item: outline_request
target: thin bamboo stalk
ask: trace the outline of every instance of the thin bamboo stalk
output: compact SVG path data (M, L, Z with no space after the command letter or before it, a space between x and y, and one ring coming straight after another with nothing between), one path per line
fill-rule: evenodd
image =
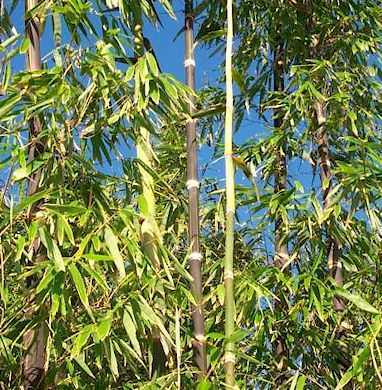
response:
M274 263L278 268L283 269L289 258L287 242L283 241L283 232L284 224L283 219L279 212L277 212L275 220L275 256ZM286 144L285 142L278 148L276 154L274 191L276 195L287 189L287 172L286 149ZM284 92L284 69L283 48L282 43L279 43L275 49L274 58L273 74L274 82L274 92ZM277 365L280 370L285 369L287 364L287 350L284 338L280 336L276 339L275 352L275 356L277 360ZM274 128L279 130L283 124L280 110L276 109L274 111ZM282 308L282 303L276 301L275 306L276 307Z
M23 345L26 351L23 362L23 385L25 390L39 388L44 378L46 371L47 355L46 351L47 337L47 328L45 324L41 323L36 327L25 332L23 336ZM26 57L27 64L26 66L28 71L36 71L42 68L41 62L40 45L40 27L38 19L26 16L25 25L26 34L30 41L30 45ZM32 161L43 149L43 145L37 140L41 129L41 123L38 117L35 117L30 120L29 129L29 161ZM31 176L28 186L28 195L32 195L37 192L40 178L40 171ZM28 12L38 5L38 0L26 0L25 5L25 14L28 15ZM33 245L34 256L37 256L39 249L39 245L36 241ZM26 313L29 318L37 314L30 310ZM30 210L29 218L33 218L33 210ZM28 279L27 284L31 285L33 281Z
M285 143L277 151L276 155L275 178L274 190L275 194L285 191L287 186L287 169ZM288 260L288 251L287 244L282 241L283 220L279 212L277 213L275 221L275 265L280 268L284 266ZM278 45L275 51L274 60L274 92L284 92L284 68L282 55L283 51L282 45ZM279 110L275 110L274 115L274 125L275 129L280 129L282 122L281 114Z
M225 384L228 389L235 389L235 345L231 338L235 329L235 311L234 288L234 272L233 267L234 259L234 229L235 207L235 177L233 157L233 93L232 70L233 29L233 7L232 0L227 0L227 28L226 61L225 67L226 75L226 102L225 125L225 157L226 191L226 231L225 250L224 273L225 299L225 354L224 358L225 364Z
M153 163L154 157L149 132L146 128L141 126L139 129L136 146L137 150L137 157L143 164L140 168L142 190L142 194L145 200L147 208L141 227L141 240L142 248L150 260L154 268L160 270L160 263L158 255L158 248L157 244L158 228L156 222L156 213L154 187L154 180L150 172L148 172L146 167L153 168ZM164 372L166 363L166 356L161 343L160 331L157 327L153 327L152 332L153 354L153 370L152 374L154 377L160 375ZM141 13L137 11L134 29L134 35L135 51L137 58L141 57L144 53L143 23Z
M198 145L196 129L196 120L189 120L186 125L187 141L187 178L188 200L188 212L189 216L188 227L188 237L191 248L191 253L189 261L190 265L190 272L193 278L191 285L191 289L196 303L192 308L193 330L194 337L193 341L194 359L200 372L200 376L205 376L207 369L207 364L203 307L202 276L201 262L202 258L200 249L199 230L199 197L198 164L197 151ZM195 69L194 50L193 27L193 0L185 0L185 73L187 85L193 90L195 90ZM189 108L191 115L194 111L194 100L192 97Z
M323 104L320 102L316 102L314 106L315 113L318 126L317 137L319 157L320 157L320 167L321 185L323 192L323 211L327 210L331 205L330 200L332 189L332 181L333 177L331 167L331 161L328 138L326 128L326 113ZM328 233L328 264L329 272L336 282L338 286L342 286L343 282L343 275L342 264L339 257L339 248L338 241ZM345 304L341 298L334 297L333 302L333 306L336 311L343 311L345 308Z

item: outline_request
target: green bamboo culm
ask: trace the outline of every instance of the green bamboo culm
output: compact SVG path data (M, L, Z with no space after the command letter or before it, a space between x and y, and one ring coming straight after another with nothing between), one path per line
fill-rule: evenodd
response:
M143 164L140 168L142 191L141 195L143 196L145 203L144 218L141 224L141 244L144 252L150 260L153 266L157 271L160 270L160 262L158 254L158 245L160 238L159 229L156 222L156 209L155 205L154 180L150 172L148 172L146 167L153 169L154 154L150 138L150 132L143 126L138 123L139 129L136 146L137 153L137 157ZM164 373L166 364L166 356L161 343L161 333L155 325L152 330L152 364L151 377L158 377ZM137 11L134 16L135 21L134 26L134 37L135 53L137 60L144 55L144 49L143 22L141 12Z
M225 340L226 338L224 359L225 365L225 384L227 389L231 389L235 388L235 346L232 340L232 335L235 329L235 312L234 289L233 257L234 253L234 228L235 206L235 176L232 152L233 136L233 96L232 73L232 57L233 35L233 7L232 0L227 0L227 31L226 54L226 62L225 66L226 76L226 102L225 125L225 153L226 197L226 230L225 251L224 274L225 298Z
M188 238L191 251L189 260L190 268L190 272L193 278L191 285L191 289L196 303L192 308L193 331L194 337L193 341L194 359L199 370L199 374L202 378L206 375L207 367L206 347L205 338L205 329L203 311L202 276L202 257L200 249L199 228L199 193L198 170L198 160L197 155L198 143L196 129L196 119L191 119L186 123L187 145L187 178L188 200ZM194 49L193 26L193 0L185 0L185 74L187 86L195 91L195 70ZM195 111L193 96L190 100L189 110L191 114Z

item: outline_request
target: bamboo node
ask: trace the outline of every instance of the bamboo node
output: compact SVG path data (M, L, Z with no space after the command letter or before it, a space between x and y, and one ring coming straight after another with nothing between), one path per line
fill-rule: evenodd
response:
M189 179L191 180L187 180L186 184L187 190L189 190L193 188L199 188L200 183L198 182L200 181L193 179Z
M206 341L206 337L202 334L195 334L194 336L195 340L201 343L205 343Z
M199 252L192 252L189 257L190 260L201 261L202 259L202 254Z
M231 279L233 280L234 279L234 275L232 271L225 271L224 274L224 280Z
M196 65L195 60L192 58L189 58L185 59L184 63L184 67L186 67L186 68L190 66L191 66L195 67Z
M224 363L231 363L235 364L236 360L235 354L231 352L225 352L224 359L223 357Z

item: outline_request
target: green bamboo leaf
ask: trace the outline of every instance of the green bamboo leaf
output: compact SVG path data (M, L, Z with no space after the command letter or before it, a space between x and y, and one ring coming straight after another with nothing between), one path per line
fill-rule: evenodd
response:
M49 259L53 260L56 268L57 272L64 271L65 271L65 265L60 251L56 242L51 237L49 233L45 227L41 227L40 229L39 227L39 235L44 246L46 247L48 256Z
M36 288L36 294L40 293L41 292L47 288L54 277L54 273L55 275L53 268L48 268L46 271L44 276L39 283Z
M20 259L21 257L24 249L25 243L26 241L24 236L19 236L16 242L16 247L17 249L15 257L15 261L21 260Z
M140 345L137 338L135 324L131 317L129 313L125 310L123 316L123 324L125 328L127 334L131 342L135 352L137 353L140 358L142 358L142 355Z
M96 329L96 333L99 340L102 341L109 335L112 323L112 316L110 311L109 313L104 319L99 322Z
M303 390L305 386L306 380L307 379L305 375L300 375L297 382L296 390Z
M73 217L81 215L87 212L88 210L87 208L80 206L70 205L50 204L44 204L44 208L45 208L55 213L60 215L64 215Z
M157 63L155 57L149 52L147 52L146 55L147 60L149 67L156 78L159 74L159 71Z
M74 342L71 352L71 356L74 358L78 356L81 352L83 348L86 344L89 337L94 330L94 326L92 325L87 325L79 332Z
M53 241L52 239L53 255L53 256L57 271L65 271L65 264L58 246L54 239Z
M119 376L119 373L117 360L115 354L112 340L110 340L110 368L113 374L117 377Z
M354 304L362 310L375 314L380 314L380 312L373 306L360 296L361 295L349 293L348 291L341 289L336 289L335 291L335 295L342 297L346 299Z
M81 301L87 310L89 310L89 303L85 285L84 281L81 274L75 264L71 263L68 267L73 281Z
M21 167L17 169L13 172L12 179L15 182L19 181L28 177L33 173L37 171L40 167L44 165L49 157L49 156L50 155L46 154L45 155L38 159L34 160L31 162L25 167Z
M28 37L25 37L22 42L20 46L20 49L19 50L21 54L22 54L26 53L30 45L30 41Z
M173 346L174 344L161 319L156 315L154 311L148 303L144 298L145 297L141 296L139 297L141 302L140 307L142 314L150 324L158 326L161 332L168 340Z
M335 390L339 390L343 388L350 382L353 377L352 370L345 372L341 379L338 383L335 389Z
M67 220L63 215L59 215L59 217L58 218L66 235L68 239L72 245L75 245L75 242L73 232L70 225Z
M101 288L106 292L110 290L110 288L108 285L106 280L103 275L102 275L97 271L89 266L88 264L81 262L80 263L81 267L85 269L88 274L94 279Z
M59 310L60 300L62 293L62 287L64 280L64 274L60 274L55 276L53 287L51 291L51 304L50 313L51 319L54 319Z
M81 368L84 372L92 378L95 379L95 377L88 366L85 361L84 354L82 353L77 357L72 357Z
M0 117L3 121L5 118L6 114L8 114L11 110L21 99L21 95L17 95L11 95L8 97L4 99L0 100Z
M119 279L125 278L126 274L123 259L118 247L118 241L111 228L107 227L105 230L105 238L106 244L112 256L117 269L119 274Z

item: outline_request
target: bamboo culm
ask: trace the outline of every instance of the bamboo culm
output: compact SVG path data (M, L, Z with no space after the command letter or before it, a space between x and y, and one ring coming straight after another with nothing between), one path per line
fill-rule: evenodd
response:
M188 237L191 253L189 261L190 267L190 272L193 278L191 285L191 289L196 303L192 308L193 331L194 337L193 341L194 359L199 370L200 376L205 376L207 369L207 363L205 337L205 328L203 312L202 271L201 267L202 263L202 259L199 236L199 193L198 170L198 162L197 153L198 145L196 127L196 120L190 119L186 125L187 147L187 178L188 200ZM185 70L186 84L193 90L195 90L195 67L194 50L193 27L193 0L185 0ZM194 113L194 99L192 96L189 107L190 114Z
M26 331L23 336L23 345L26 352L23 361L23 386L25 390L36 389L40 387L44 379L47 367L47 355L46 350L48 330L46 324L43 322L35 327ZM40 25L38 19L27 16L30 11L38 5L38 0L25 0L25 31L30 43L26 57L26 67L28 71L36 71L41 70L40 35ZM41 129L41 122L38 117L34 117L30 120L29 127L29 136L28 159L30 162L43 152L44 146L38 139ZM41 174L39 170L30 177L27 192L29 196L37 192ZM33 250L34 258L36 258L40 249L37 239L33 244ZM30 310L25 314L29 318L39 314ZM27 284L30 289L34 283L33 278L28 278ZM29 211L29 219L33 220L34 208Z
M321 185L323 192L323 210L325 211L331 206L330 199L332 188L332 177L331 162L329 148L329 143L326 128L326 114L323 103L317 101L314 106L318 129L317 136L321 181ZM328 233L328 243L327 247L328 257L328 267L330 275L336 282L338 286L342 286L343 282L343 275L342 264L339 257L339 245L337 240ZM346 308L343 300L338 297L334 297L333 302L333 308L337 311L342 311Z
M147 210L141 225L141 242L142 248L150 260L154 268L160 270L160 261L158 255L158 238L159 234L156 222L155 193L154 195L154 181L151 173L147 171L146 167L153 168L153 152L150 139L150 133L145 127L139 126L139 132L136 145L137 157L144 165L140 169L142 190L142 194L146 202ZM153 326L152 333L153 358L152 369L152 377L160 376L164 372L166 365L166 356L161 343L161 337L159 328ZM142 17L138 11L135 20L134 32L135 54L138 60L144 53L144 48L143 25Z
M274 265L283 270L288 260L288 248L287 243L283 238L284 223L282 217L278 211L275 217L275 252ZM274 193L277 194L286 190L287 186L287 171L286 148L286 142L283 141L281 146L278 147L276 154L274 186ZM283 47L282 43L279 43L276 48L274 54L273 74L274 84L274 91L281 93L284 91L284 68ZM280 335L276 340L275 351L275 356L277 360L277 365L280 370L285 370L287 363L287 350L284 338ZM274 127L276 131L280 130L283 124L282 117L282 112L276 108L274 111ZM276 301L275 306L282 310L282 302Z
M232 70L233 29L233 7L232 0L227 0L227 27L226 60L225 66L226 76L226 102L225 125L225 165L226 187L226 229L225 250L224 273L225 299L225 352L224 356L225 370L225 384L227 389L235 389L235 345L231 338L235 330L235 315L234 284L234 271L233 267L234 259L234 229L235 207L235 176L233 158L233 93Z

